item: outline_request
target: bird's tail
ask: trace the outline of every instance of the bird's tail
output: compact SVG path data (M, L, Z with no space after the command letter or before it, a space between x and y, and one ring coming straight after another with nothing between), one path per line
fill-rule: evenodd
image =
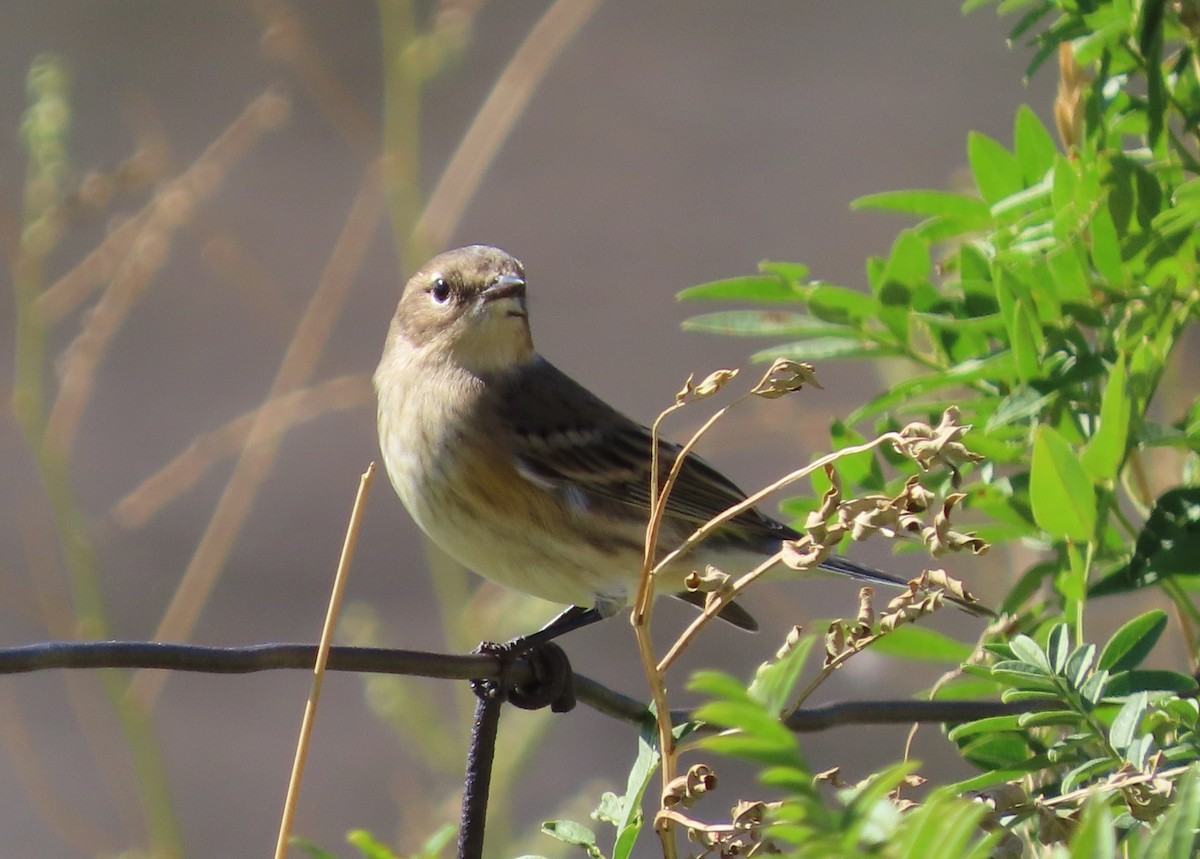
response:
M831 556L820 563L820 568L829 572L847 576L865 582L903 588L908 587L908 581L880 570L858 564L840 556ZM997 613L981 604L946 592L944 597L965 611L975 616L995 617Z

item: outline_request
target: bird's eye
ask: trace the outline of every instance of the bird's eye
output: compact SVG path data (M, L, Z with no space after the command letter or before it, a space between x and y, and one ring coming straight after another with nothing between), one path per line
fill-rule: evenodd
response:
M430 294L434 302L438 304L445 304L449 301L451 294L451 288L447 281L443 278L439 277L433 281L430 290Z

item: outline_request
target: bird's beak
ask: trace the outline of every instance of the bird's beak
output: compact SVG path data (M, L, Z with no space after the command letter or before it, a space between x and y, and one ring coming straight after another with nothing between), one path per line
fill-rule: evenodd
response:
M481 293L481 297L485 305L494 301L511 300L513 308L507 315L520 316L526 316L526 285L524 279L515 276L501 275Z
M496 278L494 282L484 290L483 295L485 301L489 301L506 298L516 298L524 303L526 283L523 279L515 276L501 275Z

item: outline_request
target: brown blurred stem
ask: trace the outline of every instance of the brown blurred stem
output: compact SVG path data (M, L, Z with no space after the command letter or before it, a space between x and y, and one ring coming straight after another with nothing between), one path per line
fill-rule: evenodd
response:
M402 270L413 269L415 262L410 241L420 205L419 173L420 141L420 102L421 70L413 55L417 34L412 0L380 0L379 5L384 70L383 139L383 173L397 254Z
M197 437L184 451L132 490L112 508L112 517L120 526L132 528L142 527L161 509L203 477L210 468L243 449L255 428L261 437L278 438L298 424L337 411L360 407L373 399L370 381L366 374L338 377L270 400L213 431Z
M421 252L422 256L444 247L483 177L552 64L600 6L601 0L556 0L538 21L501 74L453 154L414 227L410 247Z

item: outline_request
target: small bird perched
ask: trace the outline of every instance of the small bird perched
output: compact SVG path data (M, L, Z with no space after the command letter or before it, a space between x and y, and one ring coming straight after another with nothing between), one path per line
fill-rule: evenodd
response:
M542 640L613 614L632 600L641 574L645 530L650 513L651 433L568 377L534 350L527 311L525 273L520 261L500 249L476 244L435 256L409 280L400 299L373 382L378 396L378 428L383 458L393 486L413 519L431 540L470 570L508 587L571 607L543 630ZM659 585L698 605L703 595L683 592L683 577L709 564L734 574L750 569L800 533L750 508L664 571ZM667 504L658 542L670 550L701 525L747 497L737 486L701 458L687 456ZM833 556L820 565L825 570L891 586L907 584L896 577ZM721 616L738 626L754 629L754 619L734 603ZM660 462L666 474L681 448L659 440Z

